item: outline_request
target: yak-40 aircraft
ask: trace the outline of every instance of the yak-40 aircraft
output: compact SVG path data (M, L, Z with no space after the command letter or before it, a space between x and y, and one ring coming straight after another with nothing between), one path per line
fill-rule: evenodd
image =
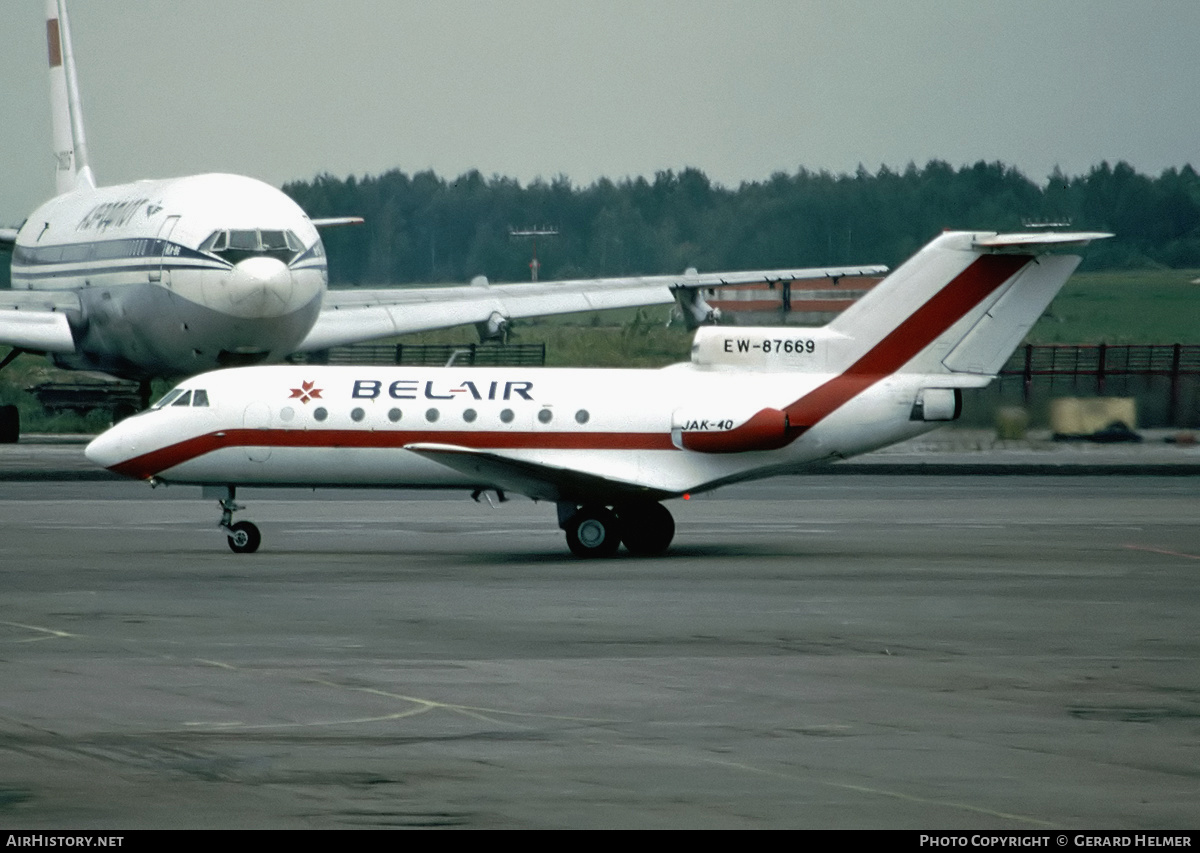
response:
M0 370L22 352L46 353L59 367L97 371L142 382L143 407L149 400L151 378L185 376L220 367L276 362L291 354L429 329L475 323L484 338L500 337L510 318L666 303L676 298L689 321L701 322L712 312L698 290L726 284L879 274L884 267L793 269L579 280L490 286L480 277L471 286L329 290L326 257L317 227L361 222L355 218L311 219L281 191L249 177L214 173L97 188L87 153L71 40L64 0L47 0L47 24L57 195L34 211L20 228L0 228L0 246L12 248L12 290L0 290L0 343L12 346ZM16 442L19 429L16 408L0 406L0 440Z
M220 487L221 522L234 552L255 551L261 534L251 522L232 522L237 485L433 487L520 494L554 503L570 549L579 556L611 556L622 542L635 555L661 554L674 537L674 521L661 501L739 481L797 472L915 436L959 416L963 389L987 386L1078 264L1079 256L1051 253L1110 235L1094 233L946 233L937 238L824 328L699 328L689 362L660 369L253 367L207 373L180 384L148 411L124 421L97 438L85 449L89 459L121 475L157 482Z

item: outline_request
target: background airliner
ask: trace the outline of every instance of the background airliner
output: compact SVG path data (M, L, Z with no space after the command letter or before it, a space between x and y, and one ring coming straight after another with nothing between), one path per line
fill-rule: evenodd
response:
M1081 260L1052 252L1110 235L1095 233L1008 234L957 232L942 234L827 326L820 328L699 328L689 362L658 370L294 367L255 367L204 374L181 384L145 413L129 418L94 440L85 451L90 459L122 475L158 482L212 485L224 489L221 524L234 551L254 551L261 535L251 521L232 522L238 485L435 487L512 492L555 503L571 551L580 556L611 556L622 541L633 554L660 554L672 540L675 522L660 501L734 482L798 471L909 438L959 416L963 389L987 386Z
M710 313L697 288L736 283L879 274L884 267L798 269L579 280L512 285L329 291L325 254L317 227L353 223L354 218L311 219L281 191L248 177L215 173L98 188L88 157L65 0L47 0L47 30L57 195L32 213L19 229L0 229L0 244L12 247L12 290L0 291L0 342L12 346L0 369L22 352L47 353L59 367L97 371L142 382L144 404L148 402L151 378L190 375L213 368L278 361L290 354L428 329L475 323L486 336L500 333L509 318L665 303L677 298L691 320L703 320ZM15 407L0 407L0 435L16 441Z

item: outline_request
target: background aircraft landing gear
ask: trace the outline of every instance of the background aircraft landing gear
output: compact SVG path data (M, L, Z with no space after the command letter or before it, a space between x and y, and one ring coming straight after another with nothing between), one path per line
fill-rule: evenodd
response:
M232 513L245 507L235 502L235 487L227 486L227 497L219 501L222 511L219 527L228 532L228 542L230 549L236 553L252 553L256 551L261 543L261 534L257 526L250 521L232 522Z
M627 549L633 554L639 556L657 556L666 551L674 536L675 526L671 513L660 503L647 501L622 505L618 505L615 509L621 525L621 537Z
M20 434L20 418L17 406L11 404L0 406L0 443L18 443ZM8 366L18 356L25 351L14 346L0 362L0 371Z
M11 405L0 405L0 444L18 443L20 432L20 420L17 406Z
M621 539L618 520L615 514L602 506L584 506L560 522L565 531L568 545L574 555L584 558L604 558L613 556L619 547Z

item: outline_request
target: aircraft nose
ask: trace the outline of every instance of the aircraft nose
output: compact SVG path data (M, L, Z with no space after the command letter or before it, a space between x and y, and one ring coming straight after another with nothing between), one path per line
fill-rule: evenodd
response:
M295 284L290 270L281 260L269 257L251 257L238 262L228 275L226 291L230 312L237 316L247 318L266 318L284 315L293 309L292 301Z
M91 441L85 448L85 456L91 462L107 469L111 469L130 458L137 451L128 439L125 430L118 424L103 433Z

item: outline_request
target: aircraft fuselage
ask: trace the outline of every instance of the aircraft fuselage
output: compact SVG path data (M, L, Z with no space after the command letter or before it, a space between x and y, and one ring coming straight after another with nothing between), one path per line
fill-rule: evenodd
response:
M12 259L12 289L73 293L79 302L66 309L76 351L53 356L64 367L100 370L130 379L187 375L227 365L277 361L292 352L316 322L328 280L324 250L315 227L301 209L280 191L254 179L233 175L211 174L74 191L55 197L37 209L19 230Z
M815 429L785 422L784 408L835 377L823 373L793 374L699 369L689 363L658 370L535 368L407 368L284 367L225 370L191 378L148 411L127 420L91 444L88 457L122 474L164 482L246 485L514 488L503 477L497 482L483 463L475 473L431 460L426 451L437 446L501 455L511 464L572 471L581 477L577 495L568 478L552 486L529 483L523 493L549 500L618 500L635 496L660 499L857 454L932 429L937 423L913 417L914 404L923 388L946 380L915 374L881 377L875 389L832 412Z

